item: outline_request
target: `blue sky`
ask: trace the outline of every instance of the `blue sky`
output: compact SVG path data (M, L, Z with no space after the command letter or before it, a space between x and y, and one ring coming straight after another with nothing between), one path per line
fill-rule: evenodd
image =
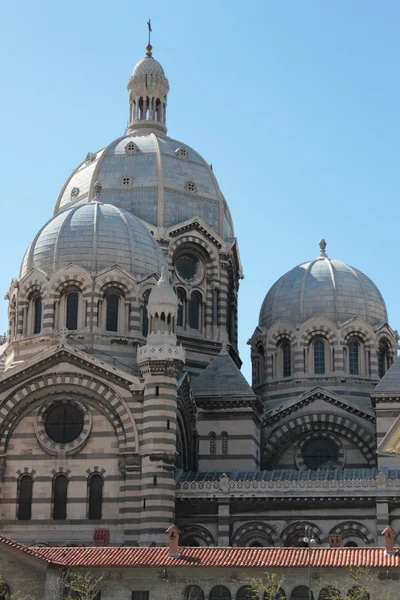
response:
M363 270L378 285L387 303L390 322L395 329L400 326L399 279L397 260L397 231L400 210L399 201L400 80L397 72L400 61L400 2L394 1L351 0L257 1L218 0L198 2L154 0L150 3L123 0L113 3L99 0L95 3L16 0L1 6L0 43L2 93L0 97L0 144L2 231L0 238L2 294L7 292L11 278L17 276L23 253L38 229L50 218L64 180L89 151L96 151L124 132L128 111L126 83L136 62L143 56L147 37L146 21L152 18L154 55L163 65L171 86L168 110L168 134L196 148L212 165L233 214L245 275L239 294L240 348L246 376L250 373L247 341L256 326L262 300L275 280L294 265L317 256L320 237L326 237L328 255ZM7 302L0 302L0 332L6 329Z

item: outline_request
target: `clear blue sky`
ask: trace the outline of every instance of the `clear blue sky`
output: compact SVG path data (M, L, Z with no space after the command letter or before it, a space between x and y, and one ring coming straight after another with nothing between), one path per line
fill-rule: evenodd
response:
M328 254L362 270L376 282L386 300L391 326L400 327L397 239L399 217L400 3L396 0L239 1L235 0L139 2L132 0L84 2L76 0L66 2L17 0L2 5L0 28L1 92L0 99L2 232L0 238L2 292L6 294L12 277L18 275L20 261L30 240L51 214L64 180L89 151L96 151L124 132L128 111L126 84L134 65L144 54L147 18L152 17L154 56L163 64L171 86L168 117L169 134L196 148L212 166L232 211L245 274L240 291L240 348L246 376L250 374L247 341L256 326L263 297L276 279L294 265L317 256L319 238L326 237ZM6 330L6 301L0 305L0 331Z

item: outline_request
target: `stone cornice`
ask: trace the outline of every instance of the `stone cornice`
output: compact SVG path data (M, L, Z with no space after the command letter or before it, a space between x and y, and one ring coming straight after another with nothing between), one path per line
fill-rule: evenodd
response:
M205 410L215 410L238 409L247 408L256 409L259 415L263 412L263 405L261 401L257 396L229 397L203 396L195 395L196 404L198 408Z

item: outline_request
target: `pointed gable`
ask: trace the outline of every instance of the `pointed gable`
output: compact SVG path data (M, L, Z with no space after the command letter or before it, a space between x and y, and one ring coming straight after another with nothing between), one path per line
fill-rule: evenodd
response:
M212 361L201 374L201 375L194 380L192 385L195 396L209 396L242 397L255 397L254 392L226 349L224 349Z
M379 382L375 388L373 394L378 393L393 393L400 394L400 357L398 357L393 363L383 377Z

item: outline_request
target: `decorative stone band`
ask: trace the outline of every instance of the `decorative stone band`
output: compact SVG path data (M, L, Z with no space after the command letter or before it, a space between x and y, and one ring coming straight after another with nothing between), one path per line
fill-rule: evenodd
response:
M147 361L178 361L185 362L185 351L182 345L173 346L168 344L152 345L146 344L146 345L138 348L137 361L139 365Z
M258 481L244 480L230 480L228 476L224 474L218 480L192 481L177 482L176 487L176 496L180 498L210 498L232 496L230 497L264 498L268 497L275 498L279 497L283 498L287 497L292 499L315 496L322 497L351 497L358 498L367 495L375 497L386 496L400 496L400 477L393 479L387 478L384 472L380 472L375 478L323 479L309 479L305 480L293 479L280 479Z

